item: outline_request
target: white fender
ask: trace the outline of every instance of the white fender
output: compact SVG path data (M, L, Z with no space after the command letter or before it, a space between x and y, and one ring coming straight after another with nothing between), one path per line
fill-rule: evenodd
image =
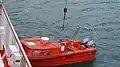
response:
M63 44L61 47L61 51L65 51L65 46Z

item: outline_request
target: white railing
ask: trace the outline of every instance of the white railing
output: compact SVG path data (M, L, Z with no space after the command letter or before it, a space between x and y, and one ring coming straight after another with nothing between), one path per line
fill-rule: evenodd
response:
M32 67L29 61L23 48L21 44L17 34L14 28L8 15L3 5L2 7L2 11L1 18L1 22L2 24L0 25L3 25L5 29L5 34L3 40L4 38L3 42L4 40L4 44L7 52L8 46L9 45L13 45L17 46L18 50L19 48L19 53L21 54L22 58L22 60L20 64L21 64L20 67Z

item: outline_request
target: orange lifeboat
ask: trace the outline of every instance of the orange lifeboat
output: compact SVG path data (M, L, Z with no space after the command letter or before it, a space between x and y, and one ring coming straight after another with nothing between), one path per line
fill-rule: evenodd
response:
M92 41L92 40L87 39L82 42L79 40L65 40L57 42L54 42L50 41L48 37L32 37L34 38L30 38L22 40L21 41L21 42L23 46L23 48L24 48L29 60L30 60L31 63L33 67L36 66L34 67L45 66L55 66L67 64L71 64L73 63L80 62L89 61L94 59L96 54L96 48L93 42Z

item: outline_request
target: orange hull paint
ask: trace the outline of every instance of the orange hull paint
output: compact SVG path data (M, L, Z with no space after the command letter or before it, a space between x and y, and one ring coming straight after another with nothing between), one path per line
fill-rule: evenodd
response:
M32 58L28 58L30 59L32 60L30 60L33 67L36 66L34 67L39 66L57 66L61 65L70 64L78 62L81 62L90 61L94 59L96 54L96 49L92 49L91 51L83 52L82 53L78 52L68 55L67 56L65 52L63 56L59 56L54 58L44 59L46 58L41 59L37 59L33 58L35 59Z
M54 59L40 60L39 59L37 60L30 60L33 67L36 66L34 67L39 66L56 66L61 65L70 64L78 62L81 62L90 61L94 59L95 55L89 55L91 56L79 57L67 58L63 57Z

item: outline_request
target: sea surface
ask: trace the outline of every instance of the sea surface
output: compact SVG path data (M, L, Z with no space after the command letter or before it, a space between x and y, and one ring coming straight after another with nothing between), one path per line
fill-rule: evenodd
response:
M65 24L65 28L64 32L61 32L61 29L63 21L63 9L65 5L65 0L4 0L4 5L7 10L7 11L16 30L18 34L20 39L22 39L35 36L46 36L55 41L65 37L69 39L78 39L91 38L95 41L97 49L97 54L96 58L93 62L85 63L78 63L69 65L61 66L64 67L120 67L120 0L68 0L68 5L67 3L68 11L66 17ZM80 26L80 30L75 33L74 32L77 26ZM74 33L76 36L73 37Z

